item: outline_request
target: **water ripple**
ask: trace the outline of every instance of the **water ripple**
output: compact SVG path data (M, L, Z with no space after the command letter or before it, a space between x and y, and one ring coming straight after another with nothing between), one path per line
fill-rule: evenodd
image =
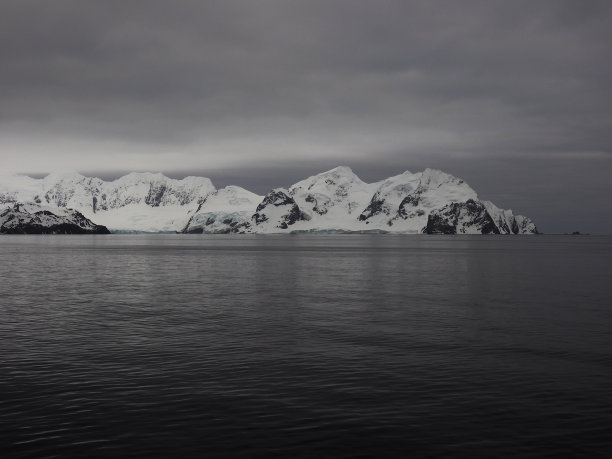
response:
M0 249L8 262L0 265L0 443L3 457L321 457L558 456L605 457L612 447L608 434L612 426L612 360L612 294L608 280L612 249L611 238L510 238L354 236L245 238L165 236L0 238Z

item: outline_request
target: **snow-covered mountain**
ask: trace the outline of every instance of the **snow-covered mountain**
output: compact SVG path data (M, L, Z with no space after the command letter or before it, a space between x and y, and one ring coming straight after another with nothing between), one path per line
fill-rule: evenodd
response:
M289 192L301 208L313 216L313 225L319 220L329 222L333 220L340 222L351 219L361 211L372 196L377 184L368 184L364 182L348 167L340 166L326 172L310 177L295 184L289 188Z
M406 172L375 183L364 183L350 168L341 166L305 179L285 189L277 187L263 197L237 186L230 186L216 190L209 178L190 177L180 180L170 179L160 174L132 173L110 182L75 174L53 174L41 179L19 176L0 178L0 206L16 202L32 202L62 208L75 208L87 217L116 231L181 231L187 233L277 233L300 232L352 232L520 234L537 233L536 227L530 219L499 208L488 201L481 201L474 190L462 180L438 170L428 169L416 173Z
M211 193L202 200L198 207L188 220L183 229L184 233L219 233L246 232L250 227L251 218L255 212L263 197L237 186L228 186Z
M365 183L347 167L338 167L300 181L287 189L279 188L270 191L257 205L253 196L240 215L219 226L220 219L214 217L208 225L201 223L210 217L210 211L198 210L186 228L186 232L228 232L251 233L323 232L373 232L471 234L529 234L537 232L535 225L527 218L498 208L488 201L480 201L475 191L464 181L438 170L429 169L416 173L406 172L375 183Z
M442 208L450 203L461 202L478 199L476 193L462 180L438 170L427 169L422 172L414 174L408 171L401 174L382 181L378 186L368 205L358 218L367 225L372 225L379 228L386 228L392 231L409 232L420 232L427 227L428 219L432 211Z
M161 174L143 173L131 173L116 180L107 182L98 178L86 177L77 173L51 174L44 178L36 180L29 177L17 175L0 178L0 205L17 202L32 202L59 208L71 208L79 210L86 217L115 231L178 231L184 226L189 211L195 211L200 203L215 189L209 178L197 177L187 177L181 180L170 179Z
M287 190L281 188L277 188L268 193L257 207L255 213L252 217L252 231L259 233L275 233L279 230L286 230L297 223L310 220L311 216L302 212L294 199Z
M25 204L17 203L0 210L0 234L109 234L110 232L106 227L95 224L77 211L70 209L43 206L36 204Z

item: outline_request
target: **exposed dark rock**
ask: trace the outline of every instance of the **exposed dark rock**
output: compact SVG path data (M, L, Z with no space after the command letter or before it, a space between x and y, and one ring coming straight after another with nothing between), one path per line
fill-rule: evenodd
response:
M286 229L291 225L300 220L307 219L304 215L295 201L290 195L281 190L276 189L268 193L257 207L256 212L252 217L255 224L260 224L269 220L269 218L266 214L265 211L268 206L273 206L277 207L284 206L288 206L289 210L281 216L277 226L282 229Z
M255 224L260 224L265 222L269 220L267 216L263 213L261 213L262 208L260 211L255 213L252 217L252 218L255 222Z
M409 195L408 195L401 201L397 211L397 216L403 219L407 219L416 216L420 216L425 213L420 209L415 211L411 208L418 206L421 192L418 188L416 191ZM359 219L361 221L365 221L374 216L380 214L384 214L389 215L391 210L384 197L380 196L380 192L376 192L373 196L370 202L364 211L360 214ZM390 220L387 224L390 226L394 223Z
M512 223L512 233L514 234L518 234L519 232L519 227L517 222L515 218Z
M110 231L105 227L101 225L96 225L91 228L83 228L75 224L65 223L48 226L44 226L40 224L32 223L23 223L21 225L9 228L0 227L0 234L110 234Z
M314 195L309 194L305 199L305 201L310 203L314 203L312 210L320 215L325 215L328 211L328 210L327 206L328 202L323 203L319 203L318 199L313 196Z
M110 231L104 226L95 224L85 217L78 211L69 210L70 214L68 216L58 215L47 209L32 211L32 205L25 206L18 203L0 213L0 234L110 234Z
M191 234L201 234L204 232L203 227L199 226L197 227L191 228L185 227L187 228L183 229L182 233Z
M349 188L349 184L341 184L343 185L339 185L335 192L335 196L339 198L344 198L348 196Z
M437 212L432 212L428 217L427 225L424 232L428 234L456 234L456 219L450 218L446 215L443 215Z
M429 234L451 234L464 233L466 228L476 228L479 233L484 234L499 234L500 231L482 203L470 199L469 201L458 203L452 203L439 210L434 210L429 214L427 224L423 232Z
M409 210L410 207L414 207L418 206L420 199L420 195L417 191L417 193L406 196L401 202L398 209L398 216L404 219L410 218L414 214L412 209ZM423 210L416 211L416 215L420 216L424 214Z
M373 216L382 213L387 213L384 206L385 202L384 199L381 199L380 195L377 191L373 196L369 204L363 212L358 217L360 221L364 221Z
M161 184L157 185L152 183L148 194L145 198L145 203L153 207L157 207L159 206L167 188L166 184Z
M277 207L285 205L291 205L295 204L294 199L282 190L272 190L265 196L261 203L257 206L256 213L262 210L269 205L273 205Z

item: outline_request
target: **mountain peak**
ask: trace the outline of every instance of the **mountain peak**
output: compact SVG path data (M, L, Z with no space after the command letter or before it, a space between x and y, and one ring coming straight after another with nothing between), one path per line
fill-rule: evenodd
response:
M443 180L450 178L455 178L455 177L442 171L438 169L431 168L427 168L423 170L422 175L423 177L427 177L432 179Z
M84 216L116 230L161 231L182 229L187 232L265 232L302 231L375 231L403 233L436 232L498 232L504 234L536 233L535 225L529 219L481 201L465 181L439 170L429 168L417 173L404 172L375 183L365 183L347 166L339 166L304 179L287 189L276 188L263 197L233 185L217 190L208 178L190 176L179 180L166 177L163 173L134 172L109 182L75 173L52 174L43 179L14 176L0 178L0 207L17 202L30 202L62 209L71 208L79 210Z
M353 171L350 167L346 166L338 166L334 168L317 174L310 178L326 178L330 177L339 178L344 178L348 179L352 181L363 182Z
M355 175L352 169L348 166L345 166L341 165L322 173L318 174L319 175L335 174L348 175Z
M81 174L76 171L68 171L66 172L54 172L47 175L43 180L48 183L67 182L71 181L76 182L80 181L86 178L85 176Z
M426 168L421 174L421 186L430 188L434 188L444 186L450 186L462 188L466 191L474 194L473 198L477 197L475 193L465 181L457 177L437 169Z
M365 185L365 183L354 173L350 167L346 166L339 166L330 170L316 174L291 186L289 190L293 191L297 189L315 190L322 191L322 189L327 189L339 187L345 187L351 184Z
M155 173L151 172L131 172L116 179L115 182L131 182L154 181L171 180L160 172Z

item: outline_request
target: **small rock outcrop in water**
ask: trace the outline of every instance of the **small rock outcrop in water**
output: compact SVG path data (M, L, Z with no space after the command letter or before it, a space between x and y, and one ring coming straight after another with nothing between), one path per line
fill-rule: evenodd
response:
M407 171L374 183L363 182L349 167L341 166L304 179L287 188L277 188L262 196L237 186L216 189L209 179L201 177L187 177L181 180L171 179L160 174L132 173L110 182L77 174L52 174L42 179L18 175L0 177L0 207L20 202L31 202L57 209L76 209L84 216L117 232L250 233L286 233L297 232L320 233L378 233L534 234L538 232L534 223L528 218L497 207L493 203L480 199L477 194L464 180L432 168L414 173Z
M53 209L33 204L26 204L16 203L10 207L6 208L0 212L0 234L109 234L110 232L105 226L97 225L85 217L80 212L70 209Z

